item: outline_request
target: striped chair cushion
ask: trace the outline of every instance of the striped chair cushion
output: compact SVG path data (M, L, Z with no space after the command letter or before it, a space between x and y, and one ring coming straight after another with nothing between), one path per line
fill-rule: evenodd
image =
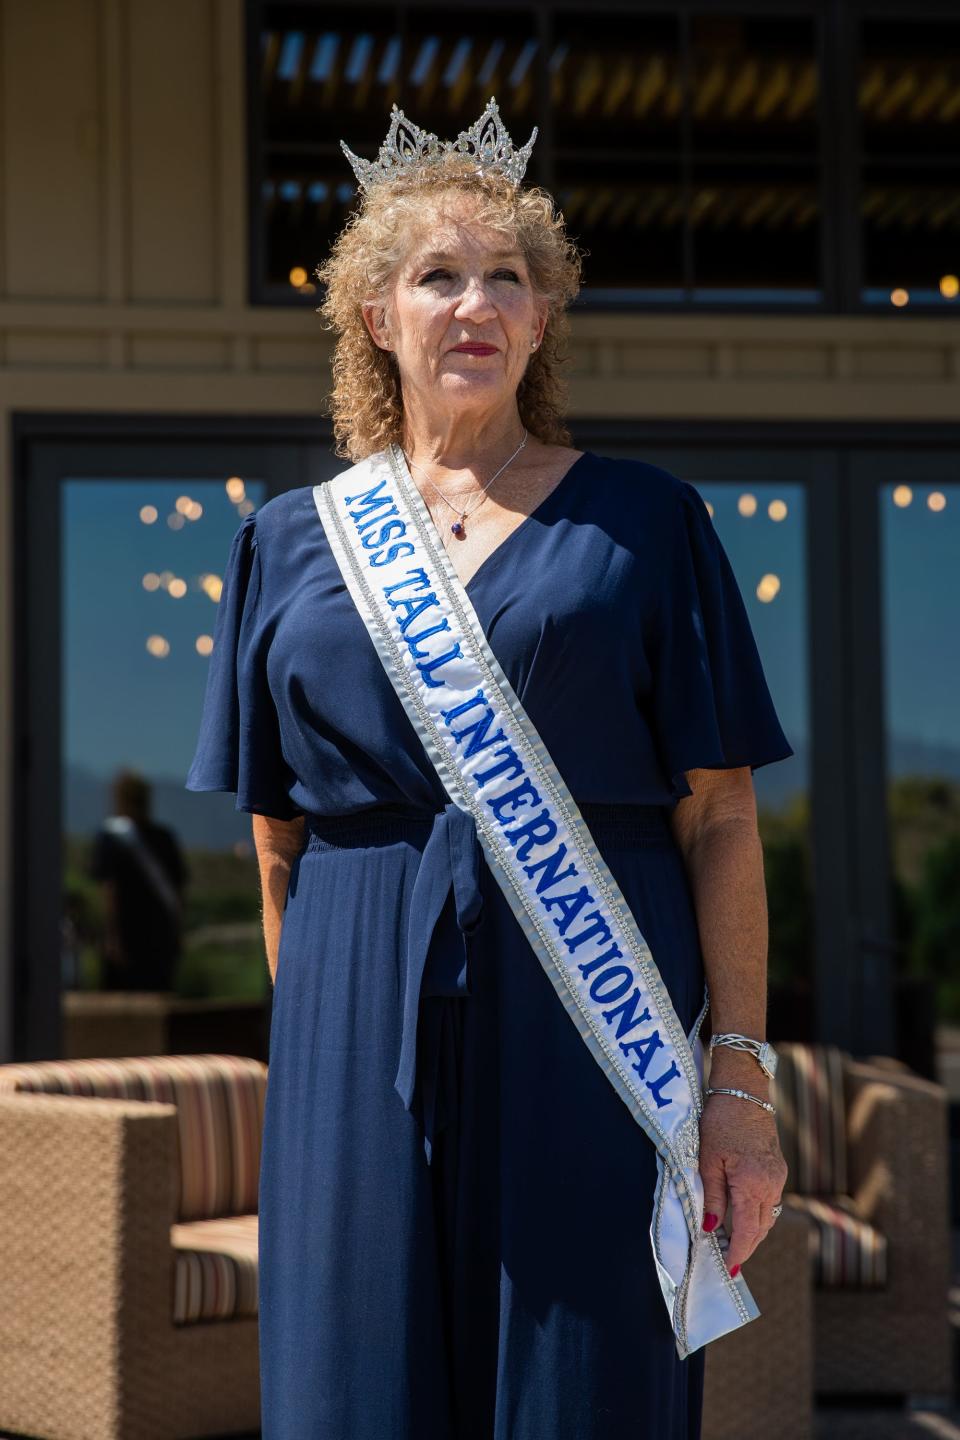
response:
M173 1322L179 1324L256 1315L258 1310L258 1215L251 1214L174 1224L171 1228L171 1242L174 1248L173 1297Z
M776 1077L770 1088L770 1098L777 1108L777 1125L781 1147L789 1171L785 1190L798 1194L831 1197L848 1192L848 1176L844 1079L844 1063L847 1053L835 1046L792 1042L777 1044L779 1060Z
M177 1220L186 1221L257 1212L261 1135L267 1071L264 1063L250 1057L208 1054L33 1062L0 1066L0 1089L168 1102L177 1106L180 1164L180 1192Z
M820 1288L839 1289L881 1289L887 1283L887 1239L883 1234L858 1216L852 1198L839 1195L828 1201L812 1196L787 1195L784 1200L787 1205L806 1214L813 1223L809 1227L810 1247L815 1285Z

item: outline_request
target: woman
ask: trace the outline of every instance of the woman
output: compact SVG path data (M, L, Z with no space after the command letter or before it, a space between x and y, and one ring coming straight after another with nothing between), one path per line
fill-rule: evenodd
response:
M274 1002L260 1188L260 1351L264 1440L610 1440L626 1436L695 1440L700 1431L704 1348L679 1358L648 1235L658 1156L578 1035L487 863L471 821L450 800L357 612L309 485L274 498L239 526L226 569L201 730L187 788L232 790L254 820ZM576 449L564 422L560 375L566 308L579 286L579 258L545 192L518 184L529 148L514 152L491 102L476 128L443 148L397 113L377 164L351 159L365 194L319 274L328 287L322 311L337 334L332 408L340 455L359 462L395 446L501 668L557 767L648 943L685 1034L691 1034L709 981L713 1030L764 1038L767 914L751 770L789 755L730 566L697 491L656 467ZM726 1044L714 1050L712 1086L701 1113L699 1143L706 1230L733 1210L727 1261L733 1274L768 1233L786 1174L766 1099L768 1083L753 1054Z

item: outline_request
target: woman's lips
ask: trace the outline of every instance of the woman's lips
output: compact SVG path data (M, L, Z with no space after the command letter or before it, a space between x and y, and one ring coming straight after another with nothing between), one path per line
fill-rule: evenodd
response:
M463 344L452 348L456 351L480 355L489 355L497 352L497 347L483 344Z

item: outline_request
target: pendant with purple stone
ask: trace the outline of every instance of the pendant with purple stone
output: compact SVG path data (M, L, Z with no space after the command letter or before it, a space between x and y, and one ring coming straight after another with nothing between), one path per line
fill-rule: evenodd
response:
M452 533L459 538L465 538L465 529L462 520L455 521L451 526Z

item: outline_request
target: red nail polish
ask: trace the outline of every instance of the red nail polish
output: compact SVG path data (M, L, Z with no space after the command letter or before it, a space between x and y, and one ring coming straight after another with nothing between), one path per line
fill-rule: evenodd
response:
M739 1272L741 1267L737 1264L732 1266L729 1272L731 1277L735 1277Z
M704 1216L703 1221L703 1229L708 1232L712 1232L716 1227L719 1222L719 1216L707 1211Z

